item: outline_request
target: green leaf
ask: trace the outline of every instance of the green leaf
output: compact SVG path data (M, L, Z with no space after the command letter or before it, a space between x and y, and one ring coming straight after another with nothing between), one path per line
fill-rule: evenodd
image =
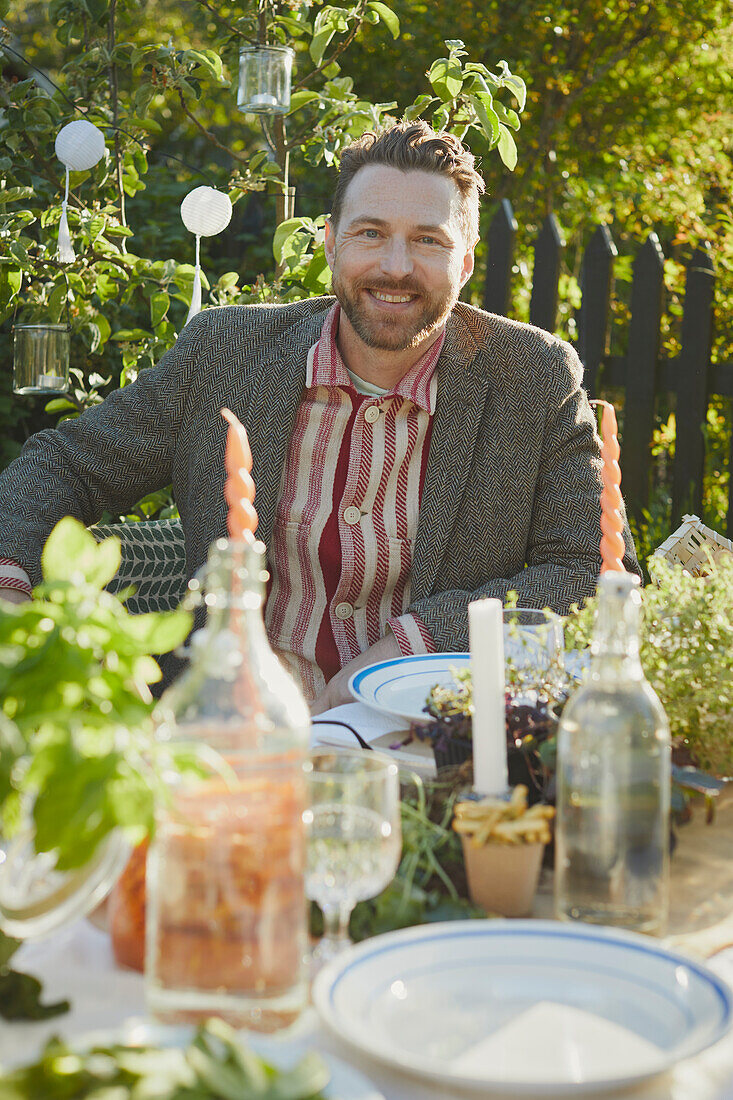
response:
M127 624L127 635L136 642L142 651L161 653L170 651L183 643L191 627L192 617L188 612L177 610L169 612L157 612L132 616Z
M315 252L302 279L302 283L305 288L315 294L323 294L331 282L331 272L325 254L325 249L321 245Z
M46 403L44 407L44 411L50 414L68 411L71 410L76 412L76 405L66 397L54 399Z
M223 274L219 279L214 289L227 290L232 288L237 285L239 278L239 273L232 271L230 271Z
M137 342L150 337L150 333L140 328L133 329L121 329L111 335L111 339L116 341Z
M273 240L273 254L277 263L281 263L283 258L286 243L309 224L309 220L301 217L284 220L277 228Z
M170 298L167 292L161 290L154 293L150 299L150 308L151 324L154 329L163 319L168 311L170 303Z
M469 99L476 113L482 128L492 146L497 142L500 136L499 120L493 106L487 105L485 93L484 95L471 95Z
M393 39L398 38L400 33L400 26L399 19L395 12L384 3L379 0L369 0L368 7L377 13L382 21L387 27L392 35Z
M149 133L153 133L157 135L163 132L161 125L155 119L148 115L141 117L132 116L128 120L128 125L142 129Z
M435 97L423 94L415 98L413 103L406 108L403 114L403 118L409 122L413 121L422 115L436 101Z
M120 542L117 538L106 539L99 545L80 522L72 517L64 517L53 529L47 540L42 553L42 568L45 581L70 581L77 584L80 576L89 584L100 589L111 580L119 567L121 557Z
M499 128L498 148L502 161L509 170L513 170L517 162L517 149L515 141L511 132L507 127L500 123Z
M8 937L5 933L0 930L0 970L5 967L16 950L20 947L21 941Z
M34 192L33 187L17 186L4 189L0 189L0 205L4 205L16 201L33 198Z
M320 101L320 96L314 91L306 89L302 89L292 93L290 101L290 109L288 113L291 114L303 108L306 104ZM254 158L252 158L251 166L254 171Z
M328 25L316 33L313 38L309 50L311 58L316 66L320 65L325 55L327 48L335 34L335 27Z
M460 94L463 84L463 76L460 63L450 58L443 58L435 61L428 73L428 78L436 93L444 103L450 101Z
M498 100L494 105L494 109L498 116L499 120L512 130L519 131L521 124L518 114L514 110L505 108Z
M509 88L517 101L519 112L523 111L526 103L526 84L519 76L508 75L503 78L504 85Z

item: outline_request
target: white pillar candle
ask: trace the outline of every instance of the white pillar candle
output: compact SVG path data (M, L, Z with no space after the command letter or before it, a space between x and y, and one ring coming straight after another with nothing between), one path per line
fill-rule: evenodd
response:
M500 795L506 792L508 784L505 722L505 692L503 626L503 607L500 600L487 598L469 604L469 628L474 710L472 732L474 776L474 790L483 795Z

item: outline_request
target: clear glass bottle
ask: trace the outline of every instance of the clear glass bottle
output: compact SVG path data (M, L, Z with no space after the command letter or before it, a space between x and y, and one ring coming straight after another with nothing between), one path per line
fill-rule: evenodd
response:
M589 678L566 703L558 730L555 889L555 912L559 919L584 921L662 935L666 926L668 907L670 784L671 757L669 727L659 699L644 677L639 657L639 618L641 599L636 576L609 571L600 578L598 607Z
M189 667L162 698L160 737L204 747L205 779L172 780L168 804L160 809L147 871L146 972L148 1006L155 1016L168 1021L195 1020L216 1014L239 1026L267 1031L291 1024L306 1004L307 908L304 889L306 776L310 715L301 692L270 649L262 617L263 545L220 540L211 548L204 585L208 618L206 628L193 634Z

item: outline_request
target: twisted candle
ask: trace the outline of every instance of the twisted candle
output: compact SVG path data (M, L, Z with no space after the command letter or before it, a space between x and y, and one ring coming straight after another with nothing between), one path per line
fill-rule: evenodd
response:
M622 514L623 503L620 489L621 471L619 463L620 449L617 436L618 429L614 406L606 401L597 401L603 408L601 423L601 452L603 463L602 472L603 488L601 496L601 524L602 534L600 549L602 561L601 572L616 571L625 572L623 561L625 546L623 535L624 525Z
M234 413L227 408L223 408L220 412L229 425L225 453L225 466L227 474L224 489L224 495L228 506L227 525L229 535L232 539L252 541L258 524L258 516L253 504L255 493L255 484L251 475L252 457L246 430Z

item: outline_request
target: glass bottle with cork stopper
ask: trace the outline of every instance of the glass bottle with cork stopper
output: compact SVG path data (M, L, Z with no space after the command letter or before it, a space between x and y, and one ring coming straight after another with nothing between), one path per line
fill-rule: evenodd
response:
M661 703L644 676L639 657L639 620L641 601L637 577L626 572L608 571L600 576L598 606L589 678L566 703L558 731L555 909L557 918L609 925L662 935L667 923L669 882L669 832L671 755L669 727Z
M307 908L305 894L305 850L306 766L311 716L301 692L270 648L262 617L265 545L254 540L257 517L253 504L252 459L245 430L230 410L221 410L230 425L225 458L228 538L216 541L210 551L204 583L208 622L192 639L190 666L162 698L160 737L191 743L204 763L205 777L188 781L173 776L168 802L160 810L149 858L146 930L147 1005L156 1016L168 1020L198 1020L214 1014L239 1026L268 1031L293 1023L306 1003Z
M238 1025L268 1031L293 1022L306 1001L307 914L304 885L305 841L302 817L306 796L304 771L309 737L309 713L303 697L270 648L262 619L264 546L256 542L220 540L210 550L205 582L208 623L193 636L190 666L161 701L163 720L159 736L190 743L201 753L205 776L188 782L177 776L167 804L160 809L148 864L146 973L148 1006L155 1016L168 1020L193 1020L216 1014Z

